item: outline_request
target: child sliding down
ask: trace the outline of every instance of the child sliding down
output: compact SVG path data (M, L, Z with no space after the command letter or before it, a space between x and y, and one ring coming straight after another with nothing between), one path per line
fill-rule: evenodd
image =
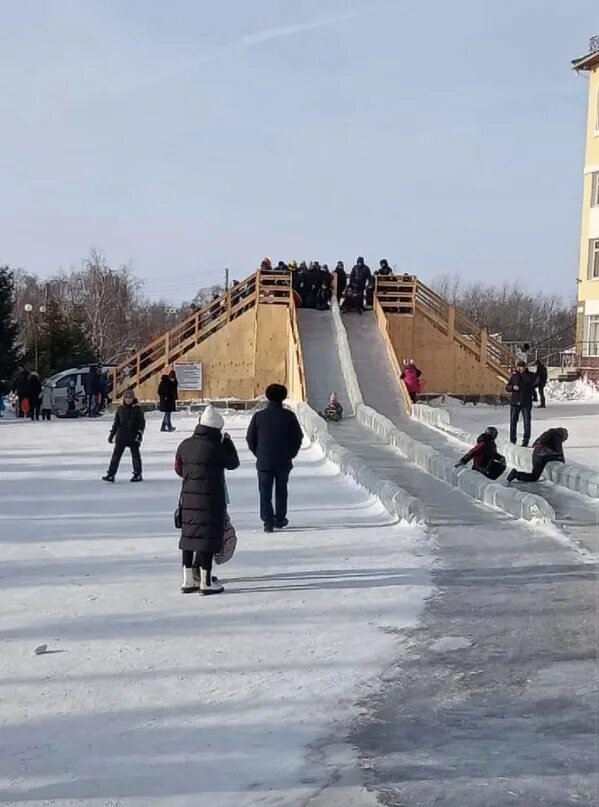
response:
M330 396L329 403L327 407L323 411L319 412L319 415L328 421L337 422L341 421L343 416L343 407L338 400L337 394L333 392Z

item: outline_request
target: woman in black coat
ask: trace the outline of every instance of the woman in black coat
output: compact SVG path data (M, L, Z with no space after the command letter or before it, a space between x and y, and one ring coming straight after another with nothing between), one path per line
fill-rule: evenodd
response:
M167 431L171 432L176 429L172 424L172 414L176 409L176 402L178 398L178 384L175 371L171 370L169 374L162 375L160 383L158 387L159 407L161 412L163 412L163 418L161 427L161 431Z
M199 590L203 595L220 593L225 589L212 580L212 568L213 556L222 549L223 543L226 506L225 483L225 470L235 470L240 464L237 452L229 435L220 434L224 424L223 416L210 404L204 411L193 435L182 442L177 450L175 462L175 471L183 480L180 502L182 527L179 547L182 551L183 575L182 593L187 593Z

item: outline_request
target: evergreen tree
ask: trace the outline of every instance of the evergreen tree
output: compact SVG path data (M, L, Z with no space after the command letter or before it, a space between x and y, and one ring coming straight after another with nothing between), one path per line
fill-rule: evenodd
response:
M14 295L14 273L8 266L2 266L0 270L0 383L3 387L6 382L12 378L22 354L22 350L19 339L17 324L13 317Z
M44 378L66 369L98 362L98 355L81 323L67 318L60 310L55 300L49 300L46 313L38 335L38 360L40 376Z

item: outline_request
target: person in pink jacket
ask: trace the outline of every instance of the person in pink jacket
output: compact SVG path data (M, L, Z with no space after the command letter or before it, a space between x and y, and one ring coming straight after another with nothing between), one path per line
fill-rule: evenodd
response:
M404 369L400 377L404 380L408 392L413 403L415 403L417 399L417 395L420 390L420 379L422 372L417 366L414 359L410 359L409 362L404 365Z

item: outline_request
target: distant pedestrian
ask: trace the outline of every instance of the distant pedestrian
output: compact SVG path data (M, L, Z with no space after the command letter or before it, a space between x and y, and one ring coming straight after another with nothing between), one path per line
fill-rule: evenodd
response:
M180 499L181 529L179 548L182 552L183 580L181 591L187 593L199 590L200 594L206 595L222 593L225 588L212 578L213 557L223 549L226 518L226 501L225 470L235 470L240 464L236 449L229 435L221 433L224 423L223 416L210 404L205 409L192 436L184 440L177 449L175 460L175 471L183 480Z
M74 418L78 417L78 413L76 408L77 396L77 392L75 382L72 378L68 383L66 395L67 403L67 407L66 416L70 418Z
M17 408L16 413L18 418L25 418L25 412L23 406L23 401L28 398L29 372L24 365L19 365L13 381L13 390L17 396Z
M133 467L133 475L130 482L143 482L140 448L145 428L145 417L142 409L135 397L133 390L126 390L123 396L123 404L117 409L108 440L109 444L114 442L114 449L107 474L102 477L103 481L114 483L122 456L126 448L130 449Z
M505 389L511 393L510 408L510 443L517 444L517 431L518 421L522 415L524 429L522 446L529 446L531 431L532 406L536 380L536 376L527 369L527 363L523 360L518 360L516 368L516 372L511 376Z
M536 482L541 476L546 465L550 462L565 462L563 447L569 436L567 429L560 427L549 429L533 442L532 465L532 469L531 473L518 471L512 468L507 478L508 483L513 481L528 482Z
M518 361L524 361L528 367L530 356L530 347L529 343L525 342L516 350L516 356Z
M30 405L29 412L29 419L38 421L40 420L42 385L39 376L37 372L30 372L27 388L27 397Z
M336 292L338 301L340 301L343 296L347 283L347 275L345 270L343 261L338 261L335 268L333 273L336 277Z
M417 396L420 391L421 387L420 379L422 375L422 371L418 368L414 359L410 359L405 365L400 377L404 382L410 398L413 404L417 402Z
M545 389L548 379L548 371L546 365L540 360L536 360L536 370L537 386L540 403L539 408L546 408Z
M363 257L358 257L357 261L352 270L350 275L349 282L354 288L359 288L363 297L369 279L371 276L371 271L368 265L366 265Z
M247 445L256 458L260 499L260 515L264 525L264 532L271 533L276 529L282 529L288 525L287 513L288 505L288 482L293 463L301 447L303 436L301 427L295 414L290 410L284 408L283 403L287 396L287 388L279 384L271 384L266 390L266 397L269 403L265 409L254 414L247 432ZM275 506L273 509L273 485L275 490Z
M158 389L159 405L160 410L163 414L163 418L161 427L161 431L173 432L175 428L172 424L172 413L176 411L176 404L178 397L178 383L175 371L171 370L168 375L163 373Z
M41 397L41 415L43 421L50 421L53 408L53 392L52 388L48 384L44 385Z

